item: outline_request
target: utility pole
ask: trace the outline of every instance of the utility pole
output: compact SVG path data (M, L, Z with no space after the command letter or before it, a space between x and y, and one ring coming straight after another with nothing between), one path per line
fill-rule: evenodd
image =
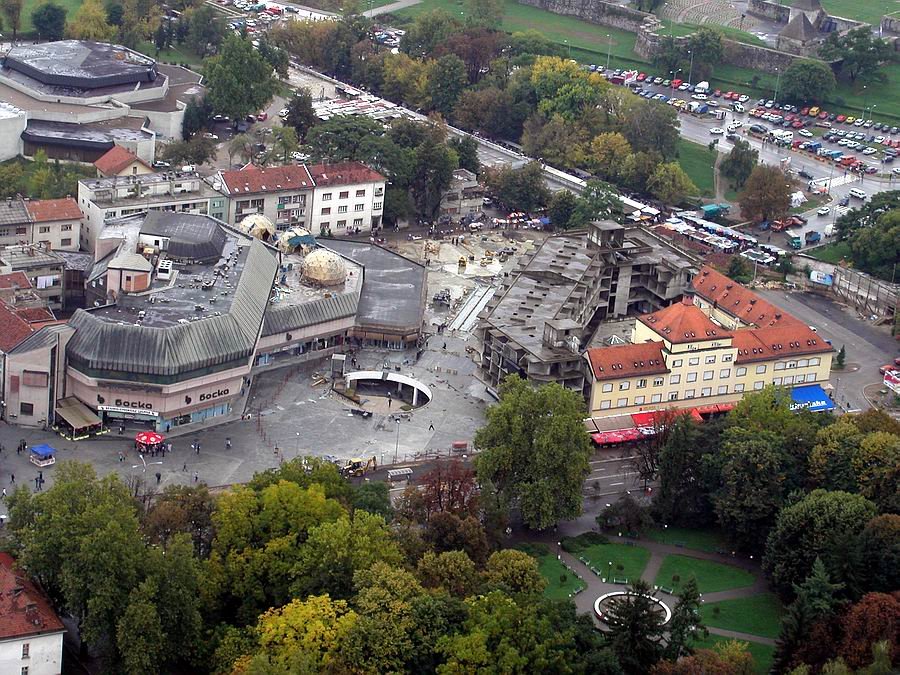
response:
M606 70L610 69L609 68L611 51L611 34L606 34L606 35L608 42L608 48L606 66Z
M694 55L693 54L693 50L689 50L688 52L690 55L690 64L688 82L689 85L692 84L692 77L693 59Z

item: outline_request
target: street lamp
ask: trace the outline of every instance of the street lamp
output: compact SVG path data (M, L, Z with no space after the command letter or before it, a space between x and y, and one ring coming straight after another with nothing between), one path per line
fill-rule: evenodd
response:
M777 103L778 89L779 89L780 81L780 70L776 66L775 70L777 75L776 81L776 85L774 95L774 102Z
M610 59L611 51L611 34L606 34L606 35L608 42L608 48L606 66L606 70L610 69L609 68Z
M675 87L674 84L675 76L680 72L683 70L679 68L674 71L670 71L669 73L671 76L671 88L672 94L674 97L674 91Z
M692 50L688 50L688 52L690 56L690 67L689 71L688 84L692 84L692 79L693 57L693 52Z
M567 47L568 53L568 58L571 59L571 45L570 45L568 40L564 38L564 43Z
M395 451L393 463L396 464L398 460L399 443L400 429L400 419L396 417L395 421L397 426L396 427L397 431L396 438Z

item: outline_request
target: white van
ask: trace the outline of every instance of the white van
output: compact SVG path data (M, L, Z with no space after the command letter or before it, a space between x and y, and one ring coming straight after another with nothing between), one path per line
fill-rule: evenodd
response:
M867 199L867 193L862 190L858 188L853 188L848 191L850 196L858 199L863 200Z
M732 106L734 112L739 113L743 113L745 112L745 108L741 103L735 102Z

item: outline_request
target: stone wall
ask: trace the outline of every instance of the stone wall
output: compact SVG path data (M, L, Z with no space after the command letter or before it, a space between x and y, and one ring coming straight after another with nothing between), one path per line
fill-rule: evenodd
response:
M786 6L770 0L749 0L748 5L747 13L751 15L777 22L787 24L790 16L790 6Z
M533 6L557 14L571 16L593 23L633 32L637 32L642 24L648 19L656 20L656 17L652 14L624 7L600 0L519 0L520 4Z

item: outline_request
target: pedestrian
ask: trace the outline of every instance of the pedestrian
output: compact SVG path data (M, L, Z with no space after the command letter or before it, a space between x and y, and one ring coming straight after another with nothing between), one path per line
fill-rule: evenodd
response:
M196 451L196 443L191 443L191 447L192 451Z
M183 467L182 471L185 472L187 471L186 461L183 465Z
M41 483L44 481L42 471L39 471L39 472L38 476Z
M15 483L15 476L12 472L10 475L11 475L10 483L13 484Z
M7 489L4 487L2 490L2 499L3 497L4 501L7 496Z
M445 341L443 344L443 349L446 350L447 348L447 344Z
M168 443L167 444L167 449L170 454L172 451L172 443L170 442Z
M429 431L433 432L435 429L435 428L432 421L429 426Z
M160 472L156 472L155 477L156 475L156 479L157 485L159 485L161 480L161 474Z
M166 426L166 433L169 433L170 429L170 424L167 423Z
M201 454L200 453L200 444L198 441L196 444L196 448L195 450L197 455Z
M193 479L194 477L194 483L197 483L199 479L199 474L196 470L194 473Z
M232 446L231 440L230 437L226 437L225 442L225 447L226 449L230 449Z

